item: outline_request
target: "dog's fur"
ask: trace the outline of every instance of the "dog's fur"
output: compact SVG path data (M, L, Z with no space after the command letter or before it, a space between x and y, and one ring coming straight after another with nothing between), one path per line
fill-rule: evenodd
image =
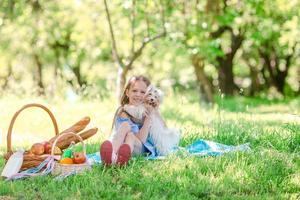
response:
M177 147L180 139L180 132L176 129L171 129L167 128L159 116L155 112L150 116L152 122L149 133L153 140L155 146L157 150L158 155L167 155L171 152L174 147ZM142 123L144 118L144 114L146 110L145 105L150 105L154 107L154 109L158 110L161 103L163 99L163 95L162 91L151 85L147 89L144 99L144 103L140 105L136 106L130 105L126 105L122 108L131 116L135 122Z

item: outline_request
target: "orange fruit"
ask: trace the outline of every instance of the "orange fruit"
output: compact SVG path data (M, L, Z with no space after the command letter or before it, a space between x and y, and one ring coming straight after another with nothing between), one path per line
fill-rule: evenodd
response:
M64 158L60 160L60 164L73 164L73 160L70 158Z

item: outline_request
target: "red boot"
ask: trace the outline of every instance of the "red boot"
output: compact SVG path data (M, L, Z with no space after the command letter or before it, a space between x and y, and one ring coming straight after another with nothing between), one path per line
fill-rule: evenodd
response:
M130 159L131 157L131 150L129 145L127 144L122 144L119 149L118 152L116 164L122 166L126 165Z
M112 164L112 156L113 148L112 144L109 140L105 140L107 141L104 141L100 147L100 153L101 159L104 165L108 166Z

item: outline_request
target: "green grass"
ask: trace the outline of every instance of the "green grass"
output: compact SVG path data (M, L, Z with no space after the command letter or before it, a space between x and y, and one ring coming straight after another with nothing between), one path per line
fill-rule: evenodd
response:
M202 138L230 145L236 145L249 142L253 151L247 153L237 152L218 157L200 157L173 156L165 160L153 161L147 161L140 157L132 160L127 168L106 168L102 166L95 166L91 171L68 178L63 181L55 181L51 176L33 178L20 181L10 182L0 181L0 198L23 199L300 199L300 99L273 101L240 97L221 99L217 99L217 105L212 107L200 106L195 99L178 96L167 98L161 110L169 126L174 126L180 128L182 132L181 146L185 146L198 139ZM0 126L1 140L0 146L2 153L6 150L6 132L13 113L24 104L33 101L48 105L55 115L62 130L86 115L90 116L92 121L90 126L96 126L101 130L87 144L89 153L97 151L99 145L108 135L116 103L110 99L84 101L71 103L60 100L28 99L22 99L7 97L0 100L1 111L0 116L1 122ZM19 116L15 125L13 143L13 147L27 146L31 144L52 137L53 131L50 121L45 114L37 109L30 109ZM4 160L0 158L0 170L4 165Z

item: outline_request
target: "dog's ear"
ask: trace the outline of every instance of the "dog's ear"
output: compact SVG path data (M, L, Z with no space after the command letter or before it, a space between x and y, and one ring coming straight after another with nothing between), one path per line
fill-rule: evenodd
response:
M164 95L163 91L157 88L157 90L159 98L159 102L162 103L164 96Z
M154 86L152 84L148 86L147 89L146 94L147 94L154 89Z

